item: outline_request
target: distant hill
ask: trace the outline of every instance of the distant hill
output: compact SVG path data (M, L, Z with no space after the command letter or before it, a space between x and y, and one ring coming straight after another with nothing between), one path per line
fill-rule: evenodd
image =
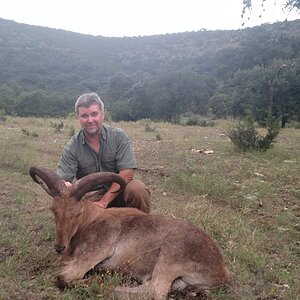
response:
M288 119L299 119L299 108L296 99L299 95L299 87L295 82L299 81L300 37L300 20L289 22L283 22L239 30L221 31L201 31L143 37L117 38L98 37L36 26L27 25L0 19L0 108L10 114L25 115L61 115L72 111L75 99L82 93L88 91L95 91L100 94L115 119L133 120L143 118L163 119L169 120L183 113L213 113L218 116L239 115L252 111L257 119L263 119L268 105L271 99L274 106L274 113L279 116L288 115ZM277 79L277 71L283 64L287 66ZM284 107L282 97L288 94L288 107ZM270 98L270 90L273 90L273 99ZM264 100L265 105L259 105Z

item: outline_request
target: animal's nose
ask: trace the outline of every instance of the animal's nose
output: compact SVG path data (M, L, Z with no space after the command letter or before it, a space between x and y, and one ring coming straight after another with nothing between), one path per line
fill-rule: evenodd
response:
M64 252L63 251L65 248L65 246L55 245L55 248L58 253Z

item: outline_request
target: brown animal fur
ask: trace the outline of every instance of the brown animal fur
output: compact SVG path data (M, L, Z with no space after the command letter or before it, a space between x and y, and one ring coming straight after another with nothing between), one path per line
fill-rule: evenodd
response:
M122 294L131 293L148 294L151 298L156 300L166 299L170 290L182 289L189 285L194 285L202 289L207 289L220 286L230 282L230 274L221 255L219 250L211 238L201 230L187 222L170 217L158 215L148 215L136 209L128 208L116 208L102 209L88 200L80 201L72 196L76 186L70 189L66 189L56 182L60 180L57 175L44 168L34 166L31 175L49 194L53 194L52 210L55 216L56 230L56 249L62 252L59 270L57 274L57 284L61 287L67 286L80 279L90 270L96 266L101 269L113 269L124 274L130 274L143 284L134 288L118 288L117 291ZM44 186L37 180L37 176L42 178L46 183L48 188ZM53 178L55 179L56 189L60 193L53 193ZM44 171L51 177L50 183L47 176L43 178Z

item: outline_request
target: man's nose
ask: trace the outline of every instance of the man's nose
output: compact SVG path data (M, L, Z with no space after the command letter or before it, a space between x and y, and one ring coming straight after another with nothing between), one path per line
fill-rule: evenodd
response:
M90 122L93 122L93 117L92 116L88 116L88 120L86 121Z

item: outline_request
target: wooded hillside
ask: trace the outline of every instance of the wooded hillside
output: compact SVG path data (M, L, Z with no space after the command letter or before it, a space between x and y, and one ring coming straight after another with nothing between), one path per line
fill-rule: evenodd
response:
M73 111L73 103L79 95L88 91L99 92L114 120L137 120L143 118L171 120L182 114L195 113L204 115L211 114L217 117L240 116L252 112L256 120L262 121L266 118L268 107L272 107L273 114L288 121L300 121L300 20L265 25L241 30L221 31L203 31L151 36L126 38L117 38L97 37L41 27L27 25L0 19L0 108L8 114L23 116L61 116Z

